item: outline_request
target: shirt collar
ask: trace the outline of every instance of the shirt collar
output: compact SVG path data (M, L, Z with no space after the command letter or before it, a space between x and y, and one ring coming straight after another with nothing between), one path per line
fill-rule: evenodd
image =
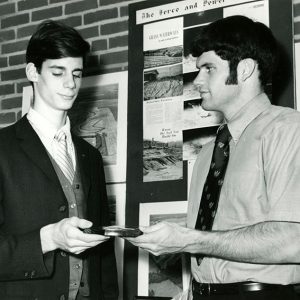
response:
M70 125L70 121L68 117L66 118L66 122L64 126L57 130L53 123L46 118L31 107L28 112L27 117L34 127L38 129L41 134L47 138L52 139L54 139L55 136L58 131L63 130L65 133L67 137L67 141L71 141Z
M248 125L260 114L264 111L271 105L270 101L268 97L265 93L261 93L248 102L233 116L227 121L229 130L231 134L233 140L236 144L240 137Z

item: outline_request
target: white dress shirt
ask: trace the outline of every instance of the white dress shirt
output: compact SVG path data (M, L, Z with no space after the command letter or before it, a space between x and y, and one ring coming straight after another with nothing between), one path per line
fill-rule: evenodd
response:
M31 107L28 112L27 117L31 125L35 131L38 135L40 139L47 151L48 151L55 161L57 161L56 158L55 136L58 131L62 130L66 133L67 146L68 152L72 160L73 165L76 170L76 164L75 151L70 130L70 121L68 117L66 118L66 122L64 126L58 129L54 125L54 124L35 110Z

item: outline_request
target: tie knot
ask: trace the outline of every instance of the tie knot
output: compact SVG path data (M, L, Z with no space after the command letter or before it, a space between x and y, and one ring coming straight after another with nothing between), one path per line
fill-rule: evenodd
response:
M224 124L220 126L218 130L215 143L221 142L221 143L225 144L229 142L231 138L231 135L227 125L228 124Z
M61 142L66 140L66 133L62 130L61 130L57 132L55 136L55 140L56 138L58 142Z

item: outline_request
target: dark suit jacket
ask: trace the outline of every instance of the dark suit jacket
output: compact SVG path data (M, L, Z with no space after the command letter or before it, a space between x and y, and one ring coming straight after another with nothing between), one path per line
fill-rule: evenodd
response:
M54 223L68 217L68 204L57 176L46 151L42 143L25 116L19 121L13 125L0 130L0 299L50 299L67 299L69 286L69 257L59 250L50 252L45 255L42 254L40 239L40 228L48 224ZM74 136L73 139L76 150L78 165L80 169L87 208L87 218L95 225L109 225L109 218L102 158L98 151L82 139ZM91 299L117 299L118 292L116 267L113 244L113 239L83 253L83 257L88 257L89 267L89 282L91 294Z

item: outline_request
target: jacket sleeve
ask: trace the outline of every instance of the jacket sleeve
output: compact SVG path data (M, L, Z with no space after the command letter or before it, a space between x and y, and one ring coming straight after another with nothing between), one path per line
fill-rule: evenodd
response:
M0 280L3 281L11 280L32 279L42 278L50 276L53 270L54 253L43 254L41 250L39 230L38 232L30 232L25 234L19 235L6 234L0 233Z

